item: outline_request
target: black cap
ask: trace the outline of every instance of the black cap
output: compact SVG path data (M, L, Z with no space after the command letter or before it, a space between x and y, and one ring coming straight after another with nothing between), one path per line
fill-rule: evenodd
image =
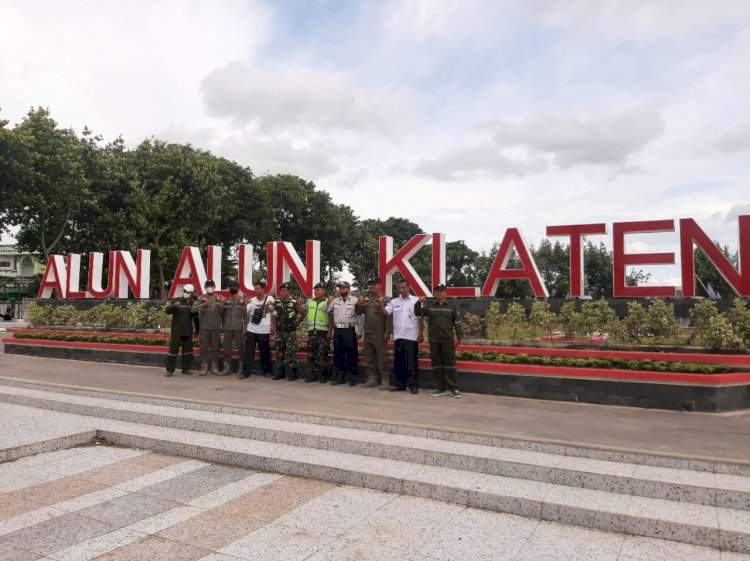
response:
M342 281L337 284L337 287L341 288L345 287L346 288L350 288L350 283L346 281Z
M228 288L230 289L235 288L239 288L239 285L237 281L233 280L232 280L228 282Z
M368 282L369 285L382 284L382 280L378 277L372 277Z
M290 283L287 282L280 284L278 288L281 289L289 289L291 288Z
M253 283L254 285L258 285L264 288L266 287L267 283L265 279L262 279Z
M434 287L434 291L442 291L447 290L447 288L445 284L440 283Z
M321 288L326 289L326 285L324 283L320 282L316 283L313 288L316 289Z
M204 287L215 287L215 283L212 279L209 279L205 282Z

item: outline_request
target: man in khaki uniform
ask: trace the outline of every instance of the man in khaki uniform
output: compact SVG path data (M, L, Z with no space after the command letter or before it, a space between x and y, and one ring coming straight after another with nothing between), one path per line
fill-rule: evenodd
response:
M223 298L215 292L215 282L209 279L205 283L205 294L198 299L191 307L191 312L199 314L200 328L200 344L201 376L218 373L214 366L218 366L218 351L220 343L220 333L222 325Z
M223 325L224 335L223 339L224 361L224 369L221 375L229 375L232 371L239 372L239 358L232 358L232 350L234 345L237 349L241 357L243 353L243 340L246 322L246 309L247 303L246 298L238 294L239 290L239 284L235 281L230 281L228 288L230 295L224 302L223 315Z
M389 370L387 344L383 337L388 330L386 325L391 321L384 307L388 303L382 291L382 281L378 277L369 280L369 295L360 295L355 308L357 314L364 315L364 334L363 338L365 359L367 367L367 378L363 387L379 387L383 390L388 390Z

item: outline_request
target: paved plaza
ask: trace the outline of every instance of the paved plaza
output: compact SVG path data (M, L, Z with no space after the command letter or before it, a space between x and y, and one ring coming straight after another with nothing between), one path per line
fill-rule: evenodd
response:
M749 556L719 552L713 549L589 529L460 506L454 504L307 479L260 472L135 449L102 445L78 447L30 456L0 465L0 559L19 561L40 559L129 561L162 559L220 561L253 560L378 560L449 561L458 560L538 560L655 561L745 561Z
M466 394L463 399L271 380L186 376L164 377L161 369L3 355L0 372L0 559L235 560L484 560L750 561L750 414L743 412L719 415L613 407Z

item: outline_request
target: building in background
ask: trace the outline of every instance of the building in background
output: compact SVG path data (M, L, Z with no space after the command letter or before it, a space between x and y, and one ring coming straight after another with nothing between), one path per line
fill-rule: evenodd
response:
M0 245L0 313L4 313L8 305L13 308L15 317L19 317L21 302L24 297L36 297L36 289L39 283L38 275L43 273L44 267L36 254L18 251L18 245L12 244Z

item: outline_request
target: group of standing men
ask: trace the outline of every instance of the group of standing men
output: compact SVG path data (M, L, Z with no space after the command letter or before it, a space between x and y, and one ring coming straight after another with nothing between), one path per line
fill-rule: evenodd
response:
M424 319L428 322L431 362L438 386L433 395L443 395L449 390L454 397L460 397L456 378L455 349L462 336L460 317L455 305L446 300L447 290L443 283L434 287L435 303L411 294L409 283L404 279L397 284L398 296L390 300L384 295L380 278L369 280L369 293L353 297L348 281L339 283L336 297L327 296L325 284L315 284L313 297L307 300L291 298L289 283L279 285L277 299L267 293L265 280L254 283L254 294L250 299L240 295L236 282L229 285L230 296L225 298L215 293L214 281L206 281L204 295L196 299L192 285L184 286L182 297L169 302L166 312L173 315L172 334L167 362L167 377L174 374L178 349L182 346L182 374L190 374L192 362L192 314L200 316L200 341L201 375L228 375L235 369L240 379L248 378L252 371L257 348L262 375L273 380L296 380L298 367L297 352L297 327L306 321L309 371L305 381L355 386L358 373L358 339L362 337L367 373L364 387L379 387L384 390L418 392L418 345L423 341ZM387 343L392 336L394 341L393 384L389 385L390 371ZM224 369L218 370L219 336L223 329ZM275 341L276 369L274 373L270 347L272 337ZM243 358L241 370L237 358L231 357L235 347ZM334 368L329 363L329 346L333 342Z

